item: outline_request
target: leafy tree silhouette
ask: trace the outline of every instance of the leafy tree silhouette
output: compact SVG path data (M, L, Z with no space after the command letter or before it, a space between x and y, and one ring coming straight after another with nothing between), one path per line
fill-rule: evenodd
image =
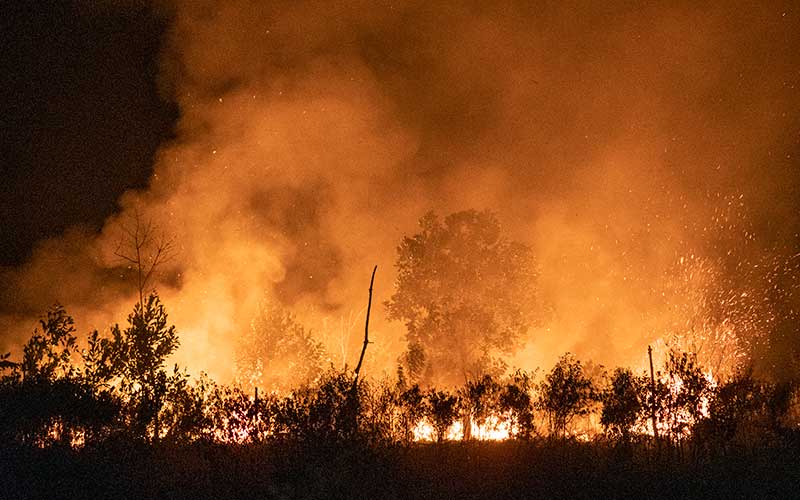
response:
M695 355L684 352L680 353L674 350L669 352L665 365L665 375L658 374L655 393L656 415L662 426L666 429L669 439L676 444L680 442L689 435L693 426L703 419L703 406L711 395L711 386L697 360Z
M188 376L179 373L175 370L172 383L168 384L163 409L159 414L158 421L160 428L160 434L166 442L183 444L193 442L199 439L209 437L212 431L209 404L209 393L213 386L209 378L203 374L191 384Z
M760 383L753 378L750 370L738 373L717 387L710 402L708 418L695 428L698 438L707 441L707 446L725 450L732 441L737 440L742 444L753 439L757 435L764 435L768 432L763 423L763 418L768 412L766 395L768 391L767 384Z
M354 390L353 385L353 376L349 373L330 370L322 375L316 384L299 387L281 401L276 418L280 433L304 443L332 444L356 441L359 436L359 414L362 410L361 400L367 397L367 382L359 381Z
M407 330L408 351L405 360L412 381L431 382L435 380L449 382L479 378L487 372L498 376L506 367L498 362L500 355L513 353L533 320L530 312L536 303L535 284L537 276L531 251L523 244L510 241L504 237L498 220L492 213L470 210L451 214L441 220L431 212L420 219L420 232L410 237L405 237L398 248L397 275L394 295L386 302L389 320L404 320Z
M40 329L36 330L24 346L22 362L16 363L7 361L8 355L3 357L5 369L11 369L11 374L5 374L0 382L0 428L6 440L41 446L56 443L69 446L73 441L89 441L105 434L114 422L119 409L118 401L108 392L96 393L91 384L87 383L72 363L73 356L77 353L77 342L73 320L61 305L55 305L40 322Z
M531 377L528 373L518 369L503 387L499 395L498 404L499 409L507 415L511 424L512 436L521 439L529 439L535 431L535 426L531 393L533 386Z
M426 402L425 395L418 384L414 384L409 388L404 390L399 394L398 401L400 409L400 418L401 440L407 445L411 443L414 437L413 430L419 422L426 414Z
M358 428L361 442L373 448L378 448L397 443L409 443L410 440L405 442L403 428L398 428L402 423L403 409L400 402L401 393L397 391L397 387L387 383L363 380L366 387L359 402Z
M498 400L501 389L500 385L494 380L492 376L487 374L477 380L469 380L461 390L461 399L464 421L464 439L467 440L471 439L471 430L473 421L479 426L483 426L487 421L490 416L494 414L498 404Z
M580 361L575 359L572 354L567 353L561 356L551 371L545 376L545 380L541 383L538 405L548 416L551 431L551 435L565 437L567 428L574 417L588 414L590 410L590 404L595 396L592 381L585 375Z
M602 392L601 399L603 404L600 422L608 433L626 443L630 441L633 428L641 417L644 408L643 401L646 396L648 385L643 378L635 376L630 369L617 368L612 375L609 386Z
M783 438L789 432L791 427L797 428L797 422L792 423L789 417L793 404L796 404L798 393L798 383L791 380L784 380L769 384L764 384L765 414L767 421L767 431L778 438Z
M439 391L431 388L426 394L427 400L426 410L427 416L435 430L437 442L439 443L443 442L449 429L453 424L458 416L460 411L460 401L458 395L452 395L444 391Z
M137 303L128 318L128 325L124 330L115 324L111 330L112 340L104 345L112 352L99 356L110 360L110 373L119 377L121 391L129 398L131 426L135 436L145 438L149 435L153 441L158 440L161 430L159 422L159 414L165 404L168 393L183 383L186 376L178 371L177 364L169 375L164 368L166 359L180 346L175 327L168 324L168 317L164 307L156 293L151 293L143 303Z
M46 317L40 320L41 332L37 329L23 348L23 359L19 366L22 378L46 381L51 381L57 378L71 377L75 372L71 361L73 355L77 350L77 342L73 318L69 316L61 305L57 305L48 311Z

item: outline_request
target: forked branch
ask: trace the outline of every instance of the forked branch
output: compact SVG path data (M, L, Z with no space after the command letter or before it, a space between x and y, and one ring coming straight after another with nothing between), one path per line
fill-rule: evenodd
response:
M122 225L122 229L125 235L120 239L114 252L116 256L135 267L137 274L137 285L139 296L139 303L142 304L145 290L153 275L160 265L165 263L173 257L174 244L172 240L161 234L151 220L143 221L137 210L132 217L132 225Z

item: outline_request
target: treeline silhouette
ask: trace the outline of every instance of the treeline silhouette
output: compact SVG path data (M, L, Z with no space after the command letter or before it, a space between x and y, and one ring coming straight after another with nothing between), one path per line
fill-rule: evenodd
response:
M535 374L519 371L507 376L478 376L455 388L424 387L408 381L401 369L394 380L354 379L352 371L329 369L285 395L245 390L235 385L221 385L202 375L194 380L176 366L169 369L165 362L180 344L159 297L154 293L135 305L125 327L113 326L105 337L94 331L83 348L79 344L72 319L60 305L49 311L14 362L7 353L0 361L0 437L6 481L3 497L61 496L59 481L70 484L70 498L85 496L85 485L98 484L110 496L199 496L214 495L251 497L281 486L313 496L369 496L401 491L410 496L424 496L444 484L461 481L456 487L506 495L536 491L558 494L599 493L624 478L612 493L631 493L638 480L673 481L681 477L685 484L650 496L668 496L694 484L690 472L721 468L727 478L728 465L781 464L781 476L765 475L753 483L772 477L777 492L796 484L797 421L795 384L758 380L748 371L720 381L710 380L691 354L672 352L657 375L637 374L624 367L609 372L565 354L537 383ZM249 487L230 495L192 475L212 463L221 468L210 475L227 485L222 469ZM552 490L551 481L583 473L595 476L588 489ZM135 481L131 477L168 459L178 461L155 475L157 481L117 488ZM501 429L506 442L492 445L477 440ZM553 469L551 478L539 477L543 460ZM495 474L485 480L493 486L474 483L474 475ZM626 464L626 470L607 476L618 464ZM507 471L522 475L508 482ZM116 478L117 484L105 484L105 476ZM438 444L418 443L423 436ZM178 488L171 493L157 488ZM419 469L426 462L432 469Z
M619 367L610 373L598 366L588 368L568 352L536 383L532 374L519 370L509 376L496 377L488 374L468 380L460 388L424 388L407 380L401 368L395 380L354 380L352 371L329 369L285 395L245 391L240 385L220 385L203 374L194 381L176 366L169 370L165 360L180 346L178 337L156 293L134 307L125 328L114 325L106 338L93 331L82 350L75 334L74 321L60 305L50 310L23 348L22 360L15 362L3 355L0 385L0 429L4 442L38 447L64 445L78 448L109 439L133 439L152 444L157 442L186 443L201 440L240 444L272 441L325 442L357 441L377 446L407 445L424 436L434 440L482 438L472 430L491 432L501 427L509 439L555 438L602 439L617 443L643 441L694 453L779 440L796 429L796 386L790 382L776 383L758 380L748 371L718 382L711 379L690 353L670 352L662 370L652 377ZM454 435L453 425L462 427Z

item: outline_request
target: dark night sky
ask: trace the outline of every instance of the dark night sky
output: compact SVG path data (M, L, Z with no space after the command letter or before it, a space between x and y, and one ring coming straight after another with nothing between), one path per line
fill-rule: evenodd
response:
M15 265L25 261L37 240L57 235L69 226L82 223L98 229L105 218L115 210L118 197L126 189L145 186L152 171L152 157L158 145L170 135L177 116L177 107L159 97L156 78L158 71L158 54L165 24L147 8L88 8L80 1L45 2L23 0L3 3L0 9L1 64L3 77L0 119L2 126L0 173L0 265Z

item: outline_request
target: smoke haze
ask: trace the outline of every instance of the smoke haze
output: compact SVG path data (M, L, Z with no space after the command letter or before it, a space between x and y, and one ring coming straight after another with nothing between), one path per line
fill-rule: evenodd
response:
M153 220L176 244L176 256L160 271L158 288L182 339L177 361L225 380L232 375L233 346L265 296L292 308L328 345L332 363L355 362L361 318L372 264L378 264L375 303L380 304L391 295L396 247L429 209L443 214L471 208L496 211L508 235L533 247L539 271L546 322L531 330L527 344L510 362L524 368L547 367L566 349L603 364L643 365L647 344L663 342L671 335L735 336L753 345L765 368L789 366L788 353L799 344L789 326L797 312L798 199L800 140L800 12L789 2L718 2L710 6L688 1L642 8L638 2L282 2L193 0L156 6L171 24L161 58L160 84L166 99L177 101L181 113L174 140L162 145L148 189L127 192L99 235L79 227L39 245L29 263L3 272L0 348L10 350L31 332L36 317L55 301L62 301L84 331L123 321L136 299L129 270L113 253L133 213ZM404 346L402 325L386 322L383 306L374 308L373 347L368 351L366 371L391 373Z

